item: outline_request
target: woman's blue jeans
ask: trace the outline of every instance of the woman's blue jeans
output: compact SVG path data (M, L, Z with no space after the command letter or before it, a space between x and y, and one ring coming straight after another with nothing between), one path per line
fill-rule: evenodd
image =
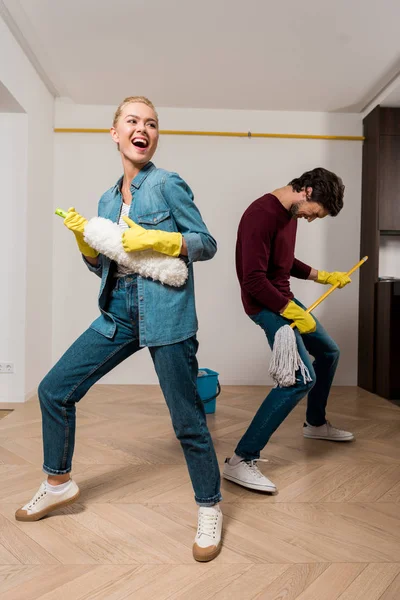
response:
M75 341L42 381L39 387L39 398L41 407L44 451L44 471L48 474L63 474L71 471L75 439L76 415L76 404L99 379L124 360L139 350L137 280L134 275L118 279L111 295L108 310L114 317L117 323L117 331L112 340L89 328ZM196 503L203 506L210 506L220 501L220 473L212 440L208 428L203 404L197 393L197 381L198 365L196 357L198 342L195 336L178 343L149 348L163 394L167 403L175 433L182 447L194 490Z

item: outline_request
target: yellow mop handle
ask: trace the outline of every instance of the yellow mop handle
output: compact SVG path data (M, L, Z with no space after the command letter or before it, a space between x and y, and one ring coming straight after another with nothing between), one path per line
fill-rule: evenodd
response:
M327 291L310 306L305 312L309 313L313 310L324 300L339 286L339 282L335 283L337 284L332 285L330 289ZM368 260L368 256L365 256L345 274L349 276ZM294 321L290 326L293 328L295 327Z

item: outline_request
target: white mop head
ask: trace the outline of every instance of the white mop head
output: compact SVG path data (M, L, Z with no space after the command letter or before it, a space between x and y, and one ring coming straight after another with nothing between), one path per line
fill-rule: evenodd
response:
M287 387L295 385L296 381L296 371L300 369L304 384L312 380L308 369L302 360L298 351L295 332L289 325L284 325L276 333L273 346L272 357L269 370L269 373L279 387Z
M123 248L122 241L121 230L117 223L112 222L111 220L100 217L94 217L85 225L84 237L85 241L94 249L121 265L125 266L132 272L174 287L180 287L185 284L188 276L188 270L186 264L181 259L167 256L163 254L150 250L127 253Z

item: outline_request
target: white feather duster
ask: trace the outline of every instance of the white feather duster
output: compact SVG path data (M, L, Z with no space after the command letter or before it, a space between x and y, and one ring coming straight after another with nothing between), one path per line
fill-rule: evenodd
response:
M127 253L123 248L122 243L121 230L117 223L112 222L111 220L100 217L94 217L88 221L85 227L84 236L85 241L93 248L119 264L127 268L132 272L146 278L150 278L173 287L180 287L184 285L188 276L188 270L184 261L178 258L170 257L160 253L150 250Z

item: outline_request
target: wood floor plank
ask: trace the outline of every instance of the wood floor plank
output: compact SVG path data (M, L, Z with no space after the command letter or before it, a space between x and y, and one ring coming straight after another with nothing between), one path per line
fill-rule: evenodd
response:
M286 600L294 600L317 579L321 576L328 567L327 564L313 563L315 564L299 564L290 566L286 571L271 584L257 597L261 600L281 600L282 597Z
M293 565L277 564L269 564L265 565L254 565L242 572L240 576L227 584L215 597L216 600L231 600L235 599L246 600L252 600L256 598L261 598L261 594L277 579L283 575Z
M322 600L338 600L339 596L344 592L363 571L367 565L354 563L353 564L337 563L328 566L319 577L310 583L296 598L296 600Z
M34 577L20 583L10 588L1 595L1 600L41 600L44 595L50 593L54 600L58 597L57 593L57 589L64 584L80 576L91 568L83 565L73 565L75 566L53 567L48 567L44 574L41 568L36 570Z
M379 600L399 600L400 596L400 575L399 573L396 577L388 587L380 598Z
M400 564L369 564L341 595L337 600L380 600L382 595L394 580L400 571Z
M13 555L18 563L27 565L38 564L59 564L57 560L37 542L31 539L23 528L19 528L16 521L7 520L3 515L0 515L0 543L1 547L0 554L0 564L7 564L3 553L5 549L10 556Z

